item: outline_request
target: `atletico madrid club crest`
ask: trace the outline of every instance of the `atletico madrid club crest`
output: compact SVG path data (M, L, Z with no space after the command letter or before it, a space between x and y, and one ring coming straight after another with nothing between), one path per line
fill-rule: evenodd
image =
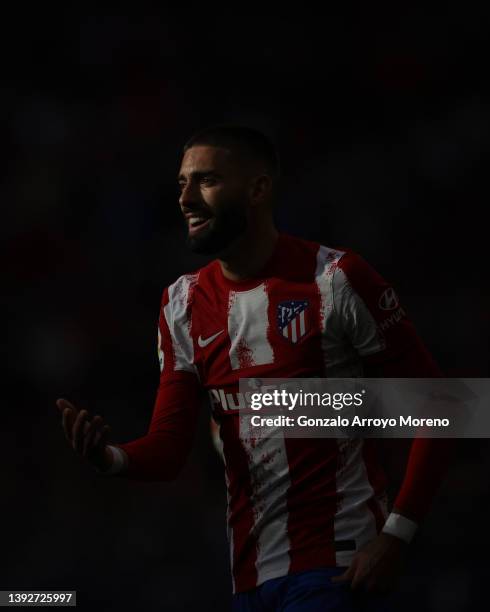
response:
M281 335L292 343L297 343L309 330L308 312L309 302L306 300L292 300L279 303L277 307L277 318L278 328Z

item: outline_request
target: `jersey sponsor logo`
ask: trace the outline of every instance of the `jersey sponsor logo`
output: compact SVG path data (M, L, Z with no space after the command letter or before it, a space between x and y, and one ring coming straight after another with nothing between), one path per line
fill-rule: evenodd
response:
M379 328L384 332L388 330L391 327L398 323L402 318L406 316L406 313L401 306L398 310L385 319L379 323Z
M293 343L297 343L309 330L308 310L309 304L308 300L291 300L279 303L277 307L277 322L279 331L282 336Z
M398 297L393 288L390 287L383 292L380 297L378 304L380 309L387 311L394 310L399 306L399 302Z
M220 330L220 331L211 336L208 337L204 339L200 334L198 338L198 343L199 347L203 348L207 346L217 338L224 330Z
M220 408L225 411L230 410L236 410L245 409L246 407L250 408L251 404L251 396L254 392L246 392L245 394L240 392L225 392L224 389L209 389L209 395L213 408Z

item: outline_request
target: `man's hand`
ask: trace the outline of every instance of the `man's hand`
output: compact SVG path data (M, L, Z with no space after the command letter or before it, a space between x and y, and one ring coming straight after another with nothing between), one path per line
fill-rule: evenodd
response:
M58 399L56 403L58 408L62 414L62 425L67 439L77 454L78 454L88 461L91 465L102 472L108 470L112 464L112 452L107 446L107 440L110 429L104 422L103 418L98 415L90 419L89 411L83 410L78 411L71 403L64 399Z
M389 591L395 584L399 576L405 551L407 544L399 538L381 532L378 537L367 545L355 555L350 566L342 575L331 578L335 582L350 582L352 589L361 589L371 593L381 593Z

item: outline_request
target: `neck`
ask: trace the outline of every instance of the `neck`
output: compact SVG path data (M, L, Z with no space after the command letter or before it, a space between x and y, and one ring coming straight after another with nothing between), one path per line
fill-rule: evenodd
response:
M225 254L220 255L219 261L223 274L227 279L238 282L254 276L263 268L275 250L278 236L278 232L272 222L266 224L262 224L250 229L234 243L230 247Z

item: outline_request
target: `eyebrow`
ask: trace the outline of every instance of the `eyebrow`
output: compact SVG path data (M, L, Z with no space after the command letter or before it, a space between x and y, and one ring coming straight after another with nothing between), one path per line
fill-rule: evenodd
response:
M212 176L217 178L221 178L223 176L217 172L213 170L205 170L203 171L195 171L190 173L189 178L194 178L199 179L204 177L205 176ZM186 180L186 176L182 174L179 174L177 178L178 181Z

